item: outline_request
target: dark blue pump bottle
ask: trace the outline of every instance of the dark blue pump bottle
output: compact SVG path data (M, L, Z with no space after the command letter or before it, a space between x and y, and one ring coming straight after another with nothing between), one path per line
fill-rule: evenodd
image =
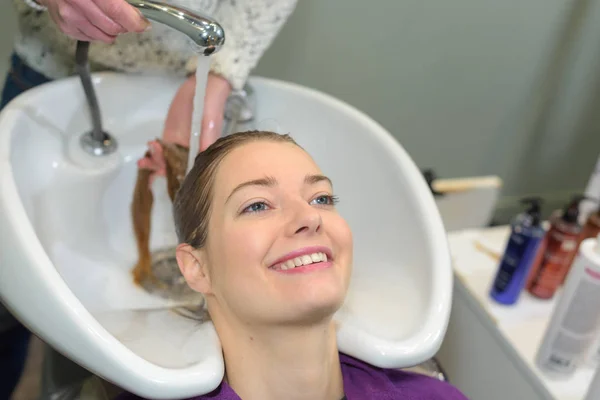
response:
M511 233L491 289L490 295L496 302L507 305L511 305L516 303L524 287L540 245L546 232L541 225L540 206L541 198L526 198L521 201L529 207L522 213L518 214L511 224Z

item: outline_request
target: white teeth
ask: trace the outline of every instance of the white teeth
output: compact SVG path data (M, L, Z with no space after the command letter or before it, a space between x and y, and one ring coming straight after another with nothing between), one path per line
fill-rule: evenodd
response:
M286 270L305 265L309 265L313 263L324 262L328 259L326 254L321 252L317 252L319 253L314 253L309 255L305 255L291 259L285 262L281 263L279 268L282 270Z

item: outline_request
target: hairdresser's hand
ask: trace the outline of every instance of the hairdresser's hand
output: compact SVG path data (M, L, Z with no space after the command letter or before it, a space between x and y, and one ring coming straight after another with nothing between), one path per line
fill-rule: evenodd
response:
M226 101L231 91L231 86L227 80L217 75L209 74L206 91L200 139L200 147L199 151L203 151L220 137L222 130L223 118ZM194 77L189 77L182 85L177 92L170 106L164 126L163 137L164 141L188 147L191 134L191 123L196 82ZM151 183L156 176L166 176L166 166L162 149L158 142L153 141L149 143L150 157L145 157L138 161L138 168L153 170L150 181Z
M78 40L89 41L99 40L111 44L119 34L129 32L142 32L150 26L150 22L143 17L139 11L124 0L36 0L41 4L47 7L52 20L56 23L62 32Z

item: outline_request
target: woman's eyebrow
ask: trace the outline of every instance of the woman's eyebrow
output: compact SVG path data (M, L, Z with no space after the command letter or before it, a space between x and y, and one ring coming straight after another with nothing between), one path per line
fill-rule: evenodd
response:
M331 179L323 175L317 174L315 175L307 175L305 178L305 183L308 184L315 184L323 181L327 181L332 188L333 186Z
M277 179L270 177L266 177L264 178L256 179L244 182L236 186L232 191L228 197L225 203L227 203L232 196L238 191L245 187L252 186L259 186L272 187L277 185Z
M229 195L225 203L227 203L229 200L235 193L243 188L250 186L256 186L273 187L277 185L278 183L276 179L272 177L267 177L263 178L257 179L247 181L240 184L235 187ZM333 188L332 181L327 177L323 175L317 174L313 174L311 175L306 175L305 180L304 180L306 184L315 184L324 181L328 182Z

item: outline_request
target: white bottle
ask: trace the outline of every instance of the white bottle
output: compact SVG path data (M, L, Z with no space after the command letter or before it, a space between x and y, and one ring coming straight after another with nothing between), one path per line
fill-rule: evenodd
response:
M583 225L588 217L598 206L597 202L590 199L596 199L600 193L600 155L590 177L584 194L588 199L587 201L585 200L580 203L580 221Z
M597 336L595 340L592 344L588 352L586 359L586 363L590 366L594 368L596 368L600 363L600 331L598 331L596 336Z
M600 398L600 368L597 368L593 378L591 384L588 389L587 393L584 399L585 400L599 400Z
M543 372L556 377L568 377L574 373L578 366L582 364L590 349L598 336L600 324L600 234L597 238L591 238L583 241L579 248L578 254L572 265L561 295L536 356L536 364Z

